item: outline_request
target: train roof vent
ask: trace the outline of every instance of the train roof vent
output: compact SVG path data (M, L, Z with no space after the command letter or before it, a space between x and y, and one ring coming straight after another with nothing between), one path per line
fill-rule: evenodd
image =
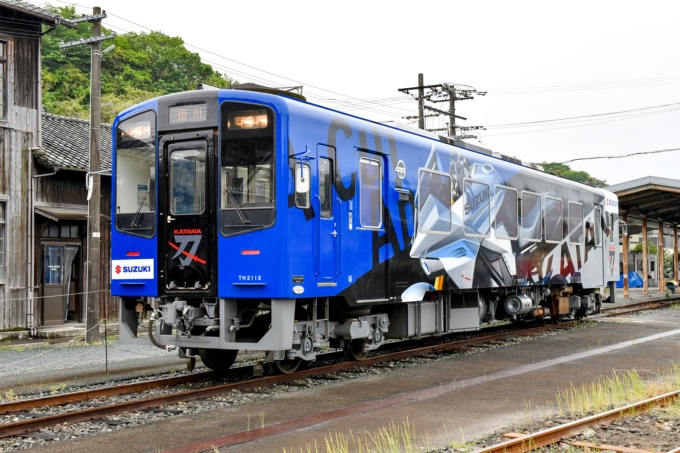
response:
M501 154L502 153L493 152L492 155L497 158L520 165L541 171L544 171L544 169L541 165L526 161L513 157Z
M244 84L231 85L231 89L262 92L272 94L285 96L294 98L299 100L306 101L306 97L302 95L303 86L285 87L275 88L263 86L255 83L244 83Z

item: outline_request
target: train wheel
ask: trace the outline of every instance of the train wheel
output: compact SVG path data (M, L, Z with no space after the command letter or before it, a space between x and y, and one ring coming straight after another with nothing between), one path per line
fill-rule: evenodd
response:
M358 361L363 360L367 358L369 353L367 348L364 349L365 340L354 340L350 341L344 341L344 351L346 356L349 360Z
M226 372L232 366L236 359L239 350L202 349L199 349L199 355L205 366L216 372L221 373Z
M293 373L298 370L302 362L303 361L299 357L291 360L287 359L279 361L275 361L271 363L272 367L273 367L274 371L280 374L289 374Z

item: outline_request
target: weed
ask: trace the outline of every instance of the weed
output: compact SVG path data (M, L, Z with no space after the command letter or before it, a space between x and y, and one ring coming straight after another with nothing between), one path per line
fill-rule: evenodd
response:
M55 394L62 391L66 388L66 384L64 383L59 383L61 384L57 384L50 386L50 394Z
M592 411L602 412L617 406L626 404L630 402L637 401L670 391L680 386L680 364L675 364L660 376L667 376L647 383L635 370L624 372L615 371L611 377L600 377L594 382L578 386L570 384L569 388L559 391L556 398L557 411L562 416L568 412L576 414L588 413Z
M17 396L13 389L10 389L4 393L4 400L9 401L15 400Z

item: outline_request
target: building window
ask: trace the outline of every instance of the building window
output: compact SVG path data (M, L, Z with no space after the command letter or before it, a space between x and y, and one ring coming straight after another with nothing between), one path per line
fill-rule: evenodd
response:
M51 222L45 226L40 235L43 238L66 238L81 239L81 226L78 224L71 224L55 223Z
M6 270L5 261L6 243L5 239L6 235L6 202L0 202L0 282L6 282Z
M6 119L6 109L7 97L6 93L7 89L7 61L6 57L7 49L7 43L0 40L0 120Z

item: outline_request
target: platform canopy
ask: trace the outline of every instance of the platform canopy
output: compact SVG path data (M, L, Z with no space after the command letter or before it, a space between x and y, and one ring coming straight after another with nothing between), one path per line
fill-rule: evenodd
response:
M616 194L619 202L619 211L628 215L629 234L635 234L640 232L641 219L645 217L652 222L663 222L665 228L674 225L680 225L680 180L650 176L638 179L607 187L606 189Z

